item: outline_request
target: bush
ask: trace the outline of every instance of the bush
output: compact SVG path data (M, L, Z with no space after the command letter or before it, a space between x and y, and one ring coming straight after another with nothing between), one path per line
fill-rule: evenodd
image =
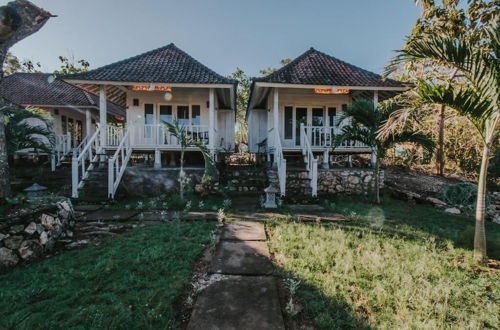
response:
M473 213L476 207L477 189L477 185L470 183L464 182L446 186L445 186L439 194L439 198L448 204L456 207L460 209L464 212L469 214Z

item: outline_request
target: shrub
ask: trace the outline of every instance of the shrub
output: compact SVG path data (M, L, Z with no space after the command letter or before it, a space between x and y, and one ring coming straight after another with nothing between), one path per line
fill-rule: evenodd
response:
M476 206L477 190L477 185L470 183L463 182L456 184L445 186L439 194L439 198L448 204L460 208L464 212L470 214L474 212Z

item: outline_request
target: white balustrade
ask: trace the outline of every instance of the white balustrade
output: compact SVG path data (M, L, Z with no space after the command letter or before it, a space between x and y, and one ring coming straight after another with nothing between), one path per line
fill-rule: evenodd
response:
M310 181L310 185L312 190L312 196L315 197L317 196L317 189L318 167L318 159L314 157L308 135L305 126L301 123L300 132L300 143L304 160Z
M55 137L55 144L51 159L51 168L54 172L57 166L61 165L61 163L69 154L72 151L71 146L72 141L70 132L62 135L58 134Z
M180 147L179 141L169 133L167 127L161 124L149 124L145 125L133 125L129 126L131 145L134 147ZM207 125L185 125L184 128L191 139L201 142L207 145L209 144L209 129Z
M114 154L108 161L108 198L113 199L117 190L124 172L130 159L132 152L130 133L130 131L126 130L124 135L117 148Z
M83 186L84 180L88 175L88 171L94 169L94 164L98 159L98 152L101 148L100 141L100 128L98 125L95 132L88 140L85 146L81 150L78 154L74 152L72 159L72 198L78 198L78 190Z
M278 130L275 130L274 137L275 142L274 143L274 157L277 165L277 169L281 196L285 196L286 190L286 166L287 168L286 160L283 155L283 152L279 135Z
M334 138L342 133L342 127L314 126L304 126L306 136L308 137L310 144L311 148L328 148L334 146ZM356 149L370 149L367 145L358 141L345 141L340 145L334 148L337 150Z

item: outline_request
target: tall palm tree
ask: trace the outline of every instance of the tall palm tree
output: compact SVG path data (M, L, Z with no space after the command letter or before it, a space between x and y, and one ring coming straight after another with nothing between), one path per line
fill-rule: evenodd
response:
M173 123L163 121L164 126L171 136L176 138L180 146L181 155L180 164L179 180L180 186L180 195L183 200L184 196L184 190L187 178L184 169L184 156L185 150L189 147L197 147L202 154L205 164L205 169L202 181L204 183L211 181L215 172L215 161L213 155L206 145L202 142L193 138L191 134L187 130L185 126L181 125L176 121Z
M377 107L370 101L362 99L356 101L344 110L338 124L340 126L343 122L348 121L347 125L343 126L341 133L334 138L334 149L346 141L358 141L364 143L370 147L375 158L374 170L375 182L375 202L380 204L380 184L379 179L380 159L383 159L386 155L387 150L397 144L410 143L418 145L431 153L434 148L434 143L431 138L424 134L412 131L409 127L403 127L389 135L382 138L378 137L378 132L381 126L395 112L399 110L393 103L385 103Z
M484 28L485 34L481 46L465 37L456 37L443 34L436 34L424 38L411 40L393 61L395 64L405 62L417 61L424 58L430 58L437 62L457 70L461 77L468 83L464 86L448 85L438 85L431 81L426 82L422 81L418 85L418 95L423 102L429 104L442 104L454 109L460 114L468 118L477 129L483 140L483 151L478 183L478 190L475 220L476 224L474 247L476 259L481 262L487 262L485 228L484 224L485 212L487 171L492 148L499 145L499 137L500 105L499 101L500 89L500 64L499 60L500 46L499 17L495 16ZM383 130L381 136L387 135L390 129Z

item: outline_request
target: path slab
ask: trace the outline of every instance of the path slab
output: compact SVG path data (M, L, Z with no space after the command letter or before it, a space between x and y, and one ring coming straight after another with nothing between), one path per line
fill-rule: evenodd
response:
M78 221L124 221L129 219L136 215L139 211L116 210L101 210L86 214L78 218Z
M210 267L210 272L212 273L236 275L265 275L272 274L274 269L270 257L269 251L266 242L254 241L245 241L241 242L233 241L221 241L217 247L214 258Z
M275 279L271 277L259 277L231 276L227 278L216 282L205 289L198 297L189 323L187 327L188 330L265 330L269 329L276 330L280 330L285 329L280 307Z
M253 222L239 221L237 222L233 222L227 223L224 227L222 234L221 239L226 240L254 241L266 241L266 235L263 223Z

